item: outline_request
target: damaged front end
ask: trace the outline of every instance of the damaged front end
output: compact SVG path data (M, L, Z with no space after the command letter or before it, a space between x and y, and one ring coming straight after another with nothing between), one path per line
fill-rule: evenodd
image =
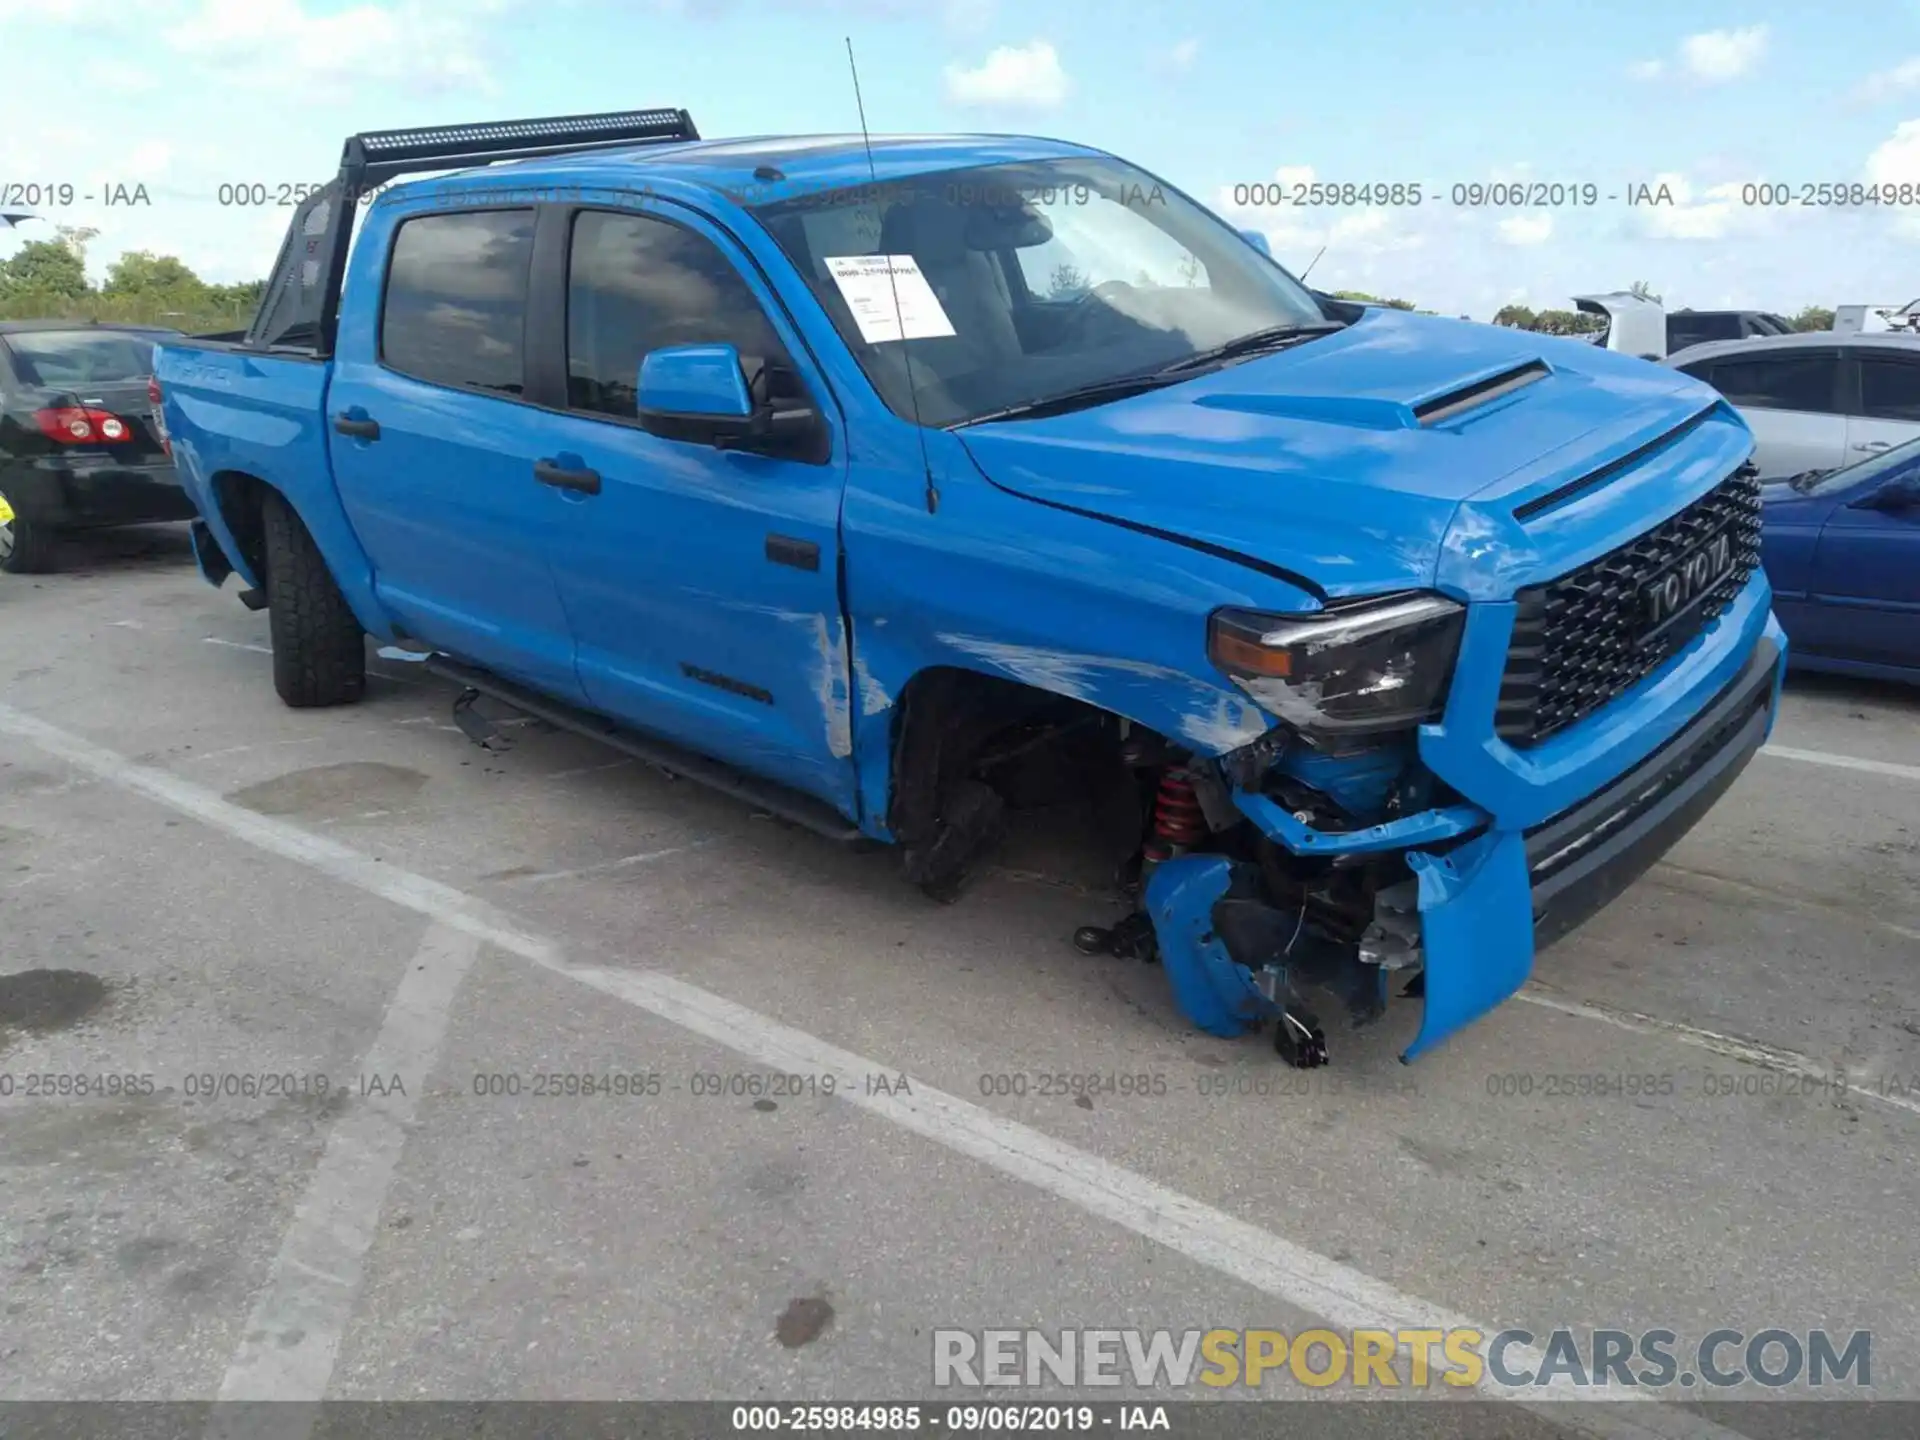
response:
M1227 1038L1271 1026L1277 1052L1291 1065L1311 1068L1329 1058L1320 1009L1329 1001L1353 1028L1379 1019L1394 994L1425 997L1425 1019L1408 1059L1494 1008L1525 983L1535 948L1524 835L1492 832L1486 812L1445 796L1405 743L1331 757L1270 742L1223 760L1189 756L1160 780L1160 795L1187 787L1216 801L1199 807L1225 823L1170 841L1157 807L1155 829L1143 852L1140 912L1180 1010L1200 1029Z
M1500 671L1485 660L1506 655L1514 629L1509 607L1484 607L1470 635L1463 610L1438 597L1408 596L1331 609L1313 623L1276 616L1258 633L1238 614L1215 626L1214 660L1283 723L1253 744L1217 758L1186 753L1166 760L1140 871L1141 914L1183 1013L1206 1032L1232 1037L1272 1024L1278 1052L1293 1065L1325 1064L1327 1043L1313 1005L1326 996L1357 1027L1379 1018L1392 994L1423 998L1423 1023L1401 1058L1411 1060L1491 1011L1528 981L1537 948L1552 943L1621 893L1712 807L1763 744L1774 720L1786 641L1769 610L1765 577L1755 573L1705 636L1637 692L1616 699L1600 729L1517 751L1488 736ZM1471 776L1472 800L1445 776ZM1192 794L1191 814L1165 801Z
M1354 1026L1380 1018L1393 992L1427 995L1428 1024L1412 1049L1423 1049L1508 996L1525 979L1533 952L1524 853L1487 832L1491 817L1441 784L1418 758L1417 728L1440 714L1460 643L1466 609L1443 595L1414 592L1334 605L1311 616L1289 617L1226 609L1213 615L1209 633L1210 659L1280 724L1258 741L1221 757L1178 754L1163 765L1140 869L1140 913L1106 942L1117 951L1148 927L1178 1003L1199 1029L1231 1037L1271 1023L1278 1052L1295 1066L1326 1063L1326 1038L1311 997L1328 997Z

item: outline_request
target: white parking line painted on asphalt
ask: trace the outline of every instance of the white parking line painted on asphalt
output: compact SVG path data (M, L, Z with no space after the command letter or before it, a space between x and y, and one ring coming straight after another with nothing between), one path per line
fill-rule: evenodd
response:
M609 873L703 849L716 842L712 839L701 839L677 846L635 854L578 868L521 874L510 877L517 883L532 884L586 877Z
M209 636L203 638L203 643L268 655L273 653L271 647L248 643L234 641L218 637Z
M1417 1297L1044 1133L913 1080L911 1094L866 1094L866 1076L898 1073L899 1067L857 1055L668 975L569 965L554 941L521 930L492 906L441 882L388 865L297 826L243 809L181 778L134 761L2 704L0 730L132 792L159 801L219 831L394 902L711 1040L752 1060L787 1072L836 1077L835 1092L847 1102L1175 1251L1215 1271L1336 1326L1395 1330L1475 1328L1491 1339L1497 1330ZM1558 1373L1523 1399L1488 1375L1481 1392L1612 1440L1738 1440L1737 1433L1635 1391L1631 1396L1575 1388ZM1538 1371L1545 1357L1537 1350L1509 1345L1506 1362ZM1612 1401L1607 1407L1554 1401Z
M217 1398L224 1401L319 1401L326 1394L341 1341L359 1294L364 1257L374 1238L386 1195L422 1094L442 1046L455 997L480 948L476 938L433 921L396 988L376 1038L361 1061L355 1089L366 1085L370 1093L350 1095L349 1108L334 1126L227 1369Z
M1514 998L1555 1012L1635 1032L1663 1037L1755 1067L1813 1080L1849 1094L1920 1116L1920 1102L1908 1094L1904 1083L1862 1072L1842 1071L1796 1052L1617 1007L1568 999L1528 984Z
M270 646L234 641L220 637L208 636L202 638L204 643L271 656L273 652ZM433 684L419 677L396 673L390 670L369 666L369 673L401 683L416 686Z
M1812 750L1768 744L1761 749L1760 754L1772 757L1920 782L1920 766L1909 765Z

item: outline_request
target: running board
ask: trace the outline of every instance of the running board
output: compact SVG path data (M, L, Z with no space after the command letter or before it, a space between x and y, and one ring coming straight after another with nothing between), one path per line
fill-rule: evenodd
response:
M787 787L764 781L660 738L643 735L596 714L544 696L495 675L435 653L424 662L428 670L503 703L524 714L607 745L679 777L695 781L764 810L831 840L848 842L864 839L862 832L828 804Z

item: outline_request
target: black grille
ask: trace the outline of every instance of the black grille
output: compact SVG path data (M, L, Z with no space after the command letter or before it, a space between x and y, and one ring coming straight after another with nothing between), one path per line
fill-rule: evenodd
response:
M1745 465L1708 494L1638 538L1558 579L1519 591L1514 629L1496 716L1496 732L1512 745L1536 744L1593 713L1652 672L1718 617L1747 583L1760 558L1761 512L1758 481L1751 467ZM1724 530L1731 536L1733 567L1693 605L1662 626L1653 627L1643 606L1642 587Z

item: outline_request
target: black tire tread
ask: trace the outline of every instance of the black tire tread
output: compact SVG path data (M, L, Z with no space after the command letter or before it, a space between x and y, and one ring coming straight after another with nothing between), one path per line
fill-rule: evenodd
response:
M283 496L271 491L263 499L267 594L276 692L289 708L312 708L357 702L365 695L365 636L304 523Z
M58 534L52 527L32 521L23 520L16 515L12 523L14 542L12 551L0 565L0 569L17 574L35 574L46 573L54 569L59 543Z

